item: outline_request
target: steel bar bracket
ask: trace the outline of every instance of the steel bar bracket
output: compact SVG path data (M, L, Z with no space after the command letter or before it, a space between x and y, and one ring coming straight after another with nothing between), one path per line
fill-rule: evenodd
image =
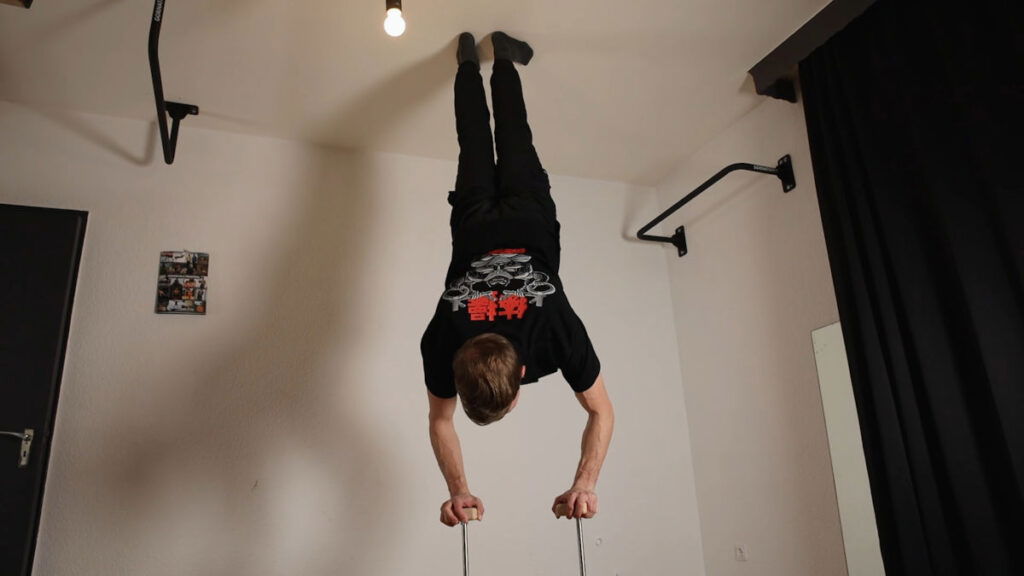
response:
M172 164L175 156L180 121L189 115L198 115L200 109L194 105L176 102L165 101L164 97L158 52L159 40L165 0L155 0L155 3L149 38L149 60L154 92L161 142L166 164ZM167 119L168 114L171 118L171 126L169 131Z
M782 184L784 193L787 193L796 187L796 183L790 155L787 154L778 160L777 165L777 174Z
M677 248L679 257L686 255L688 251L685 233L685 226L679 226L671 238L671 243Z
M779 178L784 193L788 193L796 187L795 177L790 156L786 155L779 159L775 167L771 167L745 163L735 163L725 167L639 230L637 234L638 239L646 241L668 243L674 245L677 249L679 258L686 255L688 250L684 226L679 226L671 237L659 236L647 234L651 229L733 171L742 170L774 175Z

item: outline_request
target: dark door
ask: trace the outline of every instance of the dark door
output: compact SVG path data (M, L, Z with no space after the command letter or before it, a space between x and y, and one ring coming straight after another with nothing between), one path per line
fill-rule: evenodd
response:
M31 570L67 337L87 215L83 212L6 205L0 204L0 433L0 514L0 575L28 576Z

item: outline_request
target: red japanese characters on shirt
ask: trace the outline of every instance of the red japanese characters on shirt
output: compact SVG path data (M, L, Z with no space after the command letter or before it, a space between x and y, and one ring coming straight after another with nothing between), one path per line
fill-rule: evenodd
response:
M507 319L522 319L529 306L528 301L525 297L514 294L499 298L499 293L493 290L490 294L471 299L467 302L467 308L471 321L494 321L497 316Z
M490 294L471 299L467 305L468 312L472 321L494 321L498 308L497 295L496 291Z

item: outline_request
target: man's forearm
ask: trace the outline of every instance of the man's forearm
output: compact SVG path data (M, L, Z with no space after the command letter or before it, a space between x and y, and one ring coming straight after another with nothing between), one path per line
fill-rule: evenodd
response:
M439 467L448 487L450 495L470 493L468 483L465 476L460 442L455 430L453 421L449 419L440 419L430 422L430 439Z
M614 415L610 409L605 412L593 412L589 414L588 421L584 431L582 440L581 457L577 470L573 486L574 488L592 491L596 486L599 474L609 447L614 425Z

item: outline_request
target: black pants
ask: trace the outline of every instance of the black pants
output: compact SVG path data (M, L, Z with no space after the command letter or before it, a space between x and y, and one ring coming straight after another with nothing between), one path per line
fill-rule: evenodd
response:
M532 222L557 238L558 226L548 177L533 146L520 79L513 63L507 60L495 60L491 77L495 132L492 143L490 117L481 74L477 66L467 62L460 66L455 81L455 115L460 151L455 190L449 194L448 202L452 205L451 227L454 240L463 229L513 220ZM497 163L494 156L495 146L497 150Z

